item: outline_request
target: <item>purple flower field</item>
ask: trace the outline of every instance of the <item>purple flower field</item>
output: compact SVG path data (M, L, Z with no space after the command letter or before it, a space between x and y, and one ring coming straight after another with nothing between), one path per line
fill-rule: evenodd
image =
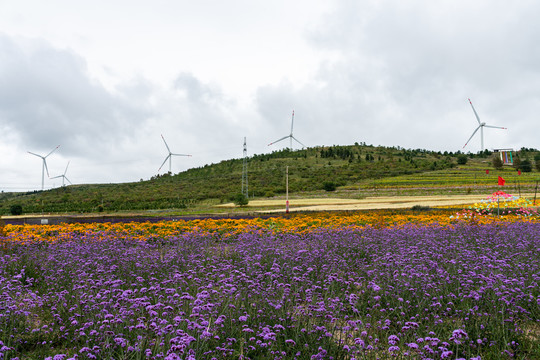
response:
M486 225L458 225L454 227L416 226L398 228L349 230L321 230L304 234L278 234L262 231L219 239L214 235L180 235L157 240L141 241L128 238L113 238L103 241L75 234L70 241L52 243L14 244L0 253L0 359L308 359L471 359L540 358L540 223L502 223Z

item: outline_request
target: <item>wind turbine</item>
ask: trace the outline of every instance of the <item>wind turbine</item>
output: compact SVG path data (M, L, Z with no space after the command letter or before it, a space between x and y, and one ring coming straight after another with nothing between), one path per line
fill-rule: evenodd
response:
M51 179L59 178L62 177L62 187L64 187L64 180L66 180L71 184L72 184L71 182L65 175L67 172L68 167L70 162L68 161L67 165L63 174L58 176L52 177Z
M162 134L161 136L169 153L163 162L158 170L158 172L159 172L168 159L169 161L169 172L171 172L171 160L172 156L186 156L190 157L193 155L179 154L173 153L171 152L169 147L164 138Z
M43 162L42 167L42 190L44 190L44 178L45 170L47 171L47 175L49 176L48 167L47 168L46 158L49 156L61 146L59 145L56 147L49 153L45 156L42 156L38 154L29 151L27 152L38 157L42 158Z
M481 151L484 151L484 141L483 128L485 127L489 128L506 129L508 128L502 127L488 125L484 122L481 122L479 117L470 99L468 99L475 115L479 125L472 134L470 138L467 141L463 148L465 148L469 142L480 128L481 136Z
M292 116L291 127L291 131L289 135L283 137L267 145L269 146L274 144L285 139L290 138L290 148L292 151L292 141L293 139L301 145L303 146L301 147L306 147L306 146L293 136L294 115L294 110L293 109Z

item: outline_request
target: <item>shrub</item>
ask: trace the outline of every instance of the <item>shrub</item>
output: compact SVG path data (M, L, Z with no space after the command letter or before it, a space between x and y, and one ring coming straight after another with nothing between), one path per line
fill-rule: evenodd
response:
M503 168L503 162L500 158L500 156L497 156L497 154L493 157L492 162L492 164L494 168L499 170Z
M323 189L326 191L335 191L336 189L336 184L333 182L327 181L323 183Z
M23 213L23 209L21 205L19 204L15 204L10 207L10 213L13 215L21 215Z
M413 211L429 211L433 210L430 206L416 205L415 205L410 209Z
M246 206L249 202L248 198L243 194L241 192L234 197L234 201L235 205L240 206Z
M532 164L530 160L528 159L524 159L526 160L521 161L521 170L524 172L531 172L532 170Z
M459 154L457 158L457 162L459 165L463 165L467 164L468 159L467 155L463 154Z

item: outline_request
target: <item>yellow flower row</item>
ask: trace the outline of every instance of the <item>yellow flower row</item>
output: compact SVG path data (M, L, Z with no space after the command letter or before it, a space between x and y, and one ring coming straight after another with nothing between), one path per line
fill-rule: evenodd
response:
M237 219L206 219L151 222L103 223L74 223L54 225L6 225L7 241L25 242L44 241L52 242L68 240L76 237L82 239L103 239L123 237L133 240L146 240L172 237L184 234L213 234L220 238L224 238L248 232L260 231L291 232L301 233L322 228L337 228L348 227L361 228L366 226L379 227L401 226L408 224L428 225L433 224L445 226L464 221L484 224L502 221L521 221L536 222L540 221L539 217L530 217L526 218L515 215L509 215L501 217L487 215L481 216L473 214L467 217L450 216L449 212L441 211L433 211L426 213L396 213L389 211L375 211L367 213L333 213L292 214L267 218Z

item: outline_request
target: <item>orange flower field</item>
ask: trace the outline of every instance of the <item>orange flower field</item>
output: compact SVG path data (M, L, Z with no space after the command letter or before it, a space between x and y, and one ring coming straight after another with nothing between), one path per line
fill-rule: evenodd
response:
M408 224L448 226L459 223L487 224L501 222L540 222L540 217L515 214L501 216L491 215L482 215L475 212L466 210L461 213L455 214L442 210L435 210L427 212L402 212L384 211L362 212L320 212L309 214L291 214L265 218L235 219L213 219L171 220L155 222L93 223L67 223L56 225L6 225L7 240L25 243L39 241L57 242L72 237L73 233L84 236L108 238L112 235L138 240L144 240L174 236L191 233L202 234L213 234L220 238L224 238L262 230L269 231L302 233L322 228L330 228L397 227Z

